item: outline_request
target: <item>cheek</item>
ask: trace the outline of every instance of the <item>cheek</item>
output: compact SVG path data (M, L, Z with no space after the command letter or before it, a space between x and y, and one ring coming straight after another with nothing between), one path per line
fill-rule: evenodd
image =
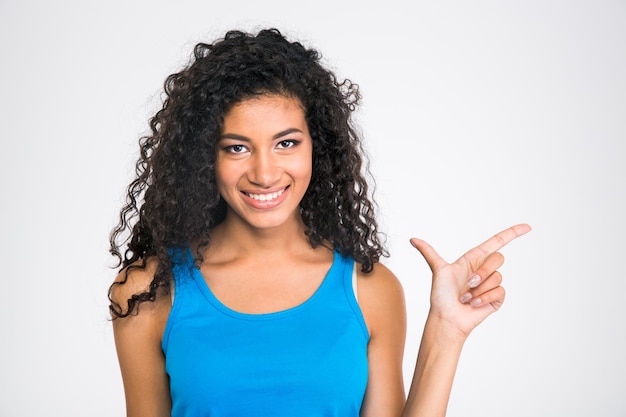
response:
M313 167L313 160L312 149L310 146L309 148L305 154L306 155L302 157L300 162L302 171L303 172L303 176L307 176L310 179L312 175Z
M291 172L298 178L301 180L305 180L309 183L312 176L312 160L303 158L293 163L290 168Z
M228 186L232 185L233 171L225 164L218 162L216 165L215 174L215 178L216 184L220 193L223 194Z
M308 160L306 166L306 174L309 179L310 180L312 176L313 167L312 166L312 161L310 160Z

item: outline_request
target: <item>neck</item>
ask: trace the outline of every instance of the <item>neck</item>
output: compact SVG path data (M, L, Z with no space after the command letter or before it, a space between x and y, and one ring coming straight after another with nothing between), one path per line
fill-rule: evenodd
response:
M277 255L282 256L289 253L311 250L311 246L305 234L306 227L298 213L293 220L276 227L262 229L251 227L233 216L227 216L225 220L212 231L212 249L221 252L244 254L261 258L271 258Z

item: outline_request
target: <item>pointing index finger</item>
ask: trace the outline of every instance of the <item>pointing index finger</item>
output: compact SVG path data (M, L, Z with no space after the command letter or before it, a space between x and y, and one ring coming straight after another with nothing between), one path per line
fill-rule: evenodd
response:
M486 255L488 255L497 251L509 243L516 238L521 236L529 232L532 228L527 224L517 224L498 233L493 236L475 248L476 249L482 252Z

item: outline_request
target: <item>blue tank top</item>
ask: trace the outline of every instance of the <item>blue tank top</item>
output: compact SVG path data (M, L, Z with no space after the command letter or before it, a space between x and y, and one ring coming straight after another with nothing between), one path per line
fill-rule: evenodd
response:
M162 345L169 377L173 417L193 416L234 417L358 416L367 383L367 346L369 335L352 288L353 259L335 252L332 266L318 289L307 301L293 308L268 314L243 314L228 308L214 296L195 264L191 251L172 251L174 265L175 297L165 330Z

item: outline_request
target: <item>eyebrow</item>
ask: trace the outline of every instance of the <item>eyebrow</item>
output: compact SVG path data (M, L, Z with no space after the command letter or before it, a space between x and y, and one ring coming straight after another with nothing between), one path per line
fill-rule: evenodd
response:
M250 142L250 139L245 136L232 133L226 133L220 136L220 140L228 139L232 139L246 142ZM277 139L283 137L292 133L303 133L302 130L295 128L289 128L274 135L272 139Z

